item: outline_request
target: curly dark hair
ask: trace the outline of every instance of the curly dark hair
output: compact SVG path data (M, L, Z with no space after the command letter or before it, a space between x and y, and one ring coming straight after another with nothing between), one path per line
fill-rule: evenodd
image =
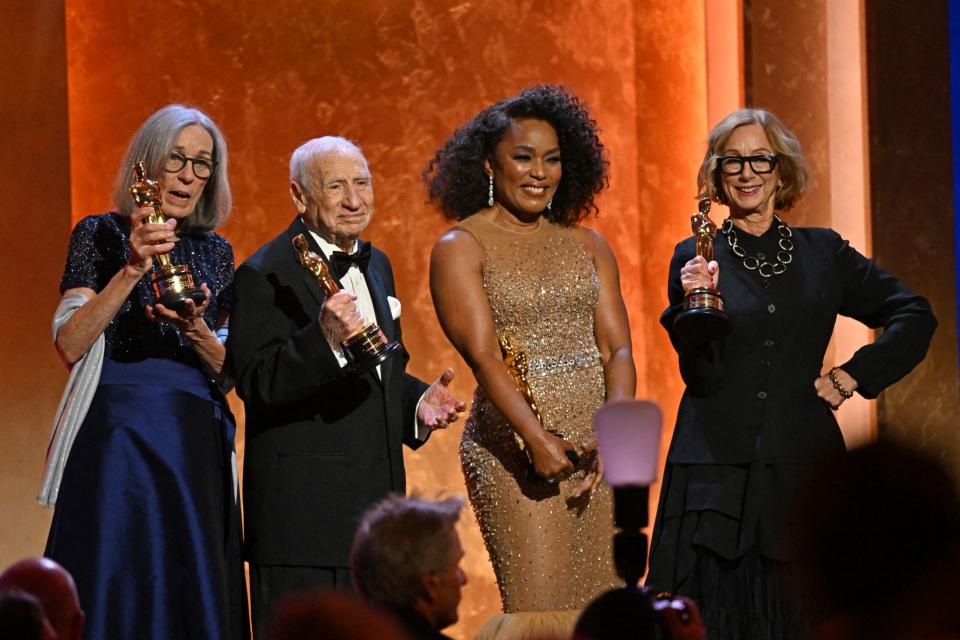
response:
M608 183L609 162L598 136L599 128L581 101L564 87L557 85L535 85L525 89L519 94L491 105L453 133L426 166L423 176L428 188L429 202L437 204L445 217L461 221L487 206L489 178L484 168L484 160L490 158L512 120L525 118L538 119L549 123L556 131L562 155L562 177L550 207L542 215L552 222L565 226L573 226L598 210L594 202L595 197Z

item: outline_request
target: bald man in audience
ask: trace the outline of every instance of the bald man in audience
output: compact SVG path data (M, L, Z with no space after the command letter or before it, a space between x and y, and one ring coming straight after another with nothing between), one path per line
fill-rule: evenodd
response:
M7 568L0 576L0 593L15 590L25 592L35 597L41 605L49 623L56 635L57 640L79 640L82 634L85 616L80 606L77 591L72 577L62 566L50 559L37 557L23 560Z

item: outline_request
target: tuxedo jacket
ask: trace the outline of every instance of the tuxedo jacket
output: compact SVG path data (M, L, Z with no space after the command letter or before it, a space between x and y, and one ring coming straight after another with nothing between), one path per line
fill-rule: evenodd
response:
M314 277L301 266L290 240L298 234L305 234L313 251L323 255L299 217L290 227L251 256L237 271L227 357L237 381L236 388L245 405L244 512L247 560L255 564L314 566L349 566L350 547L359 518L368 506L392 492L405 492L402 443L415 447L422 443L413 438L416 404L427 385L404 371L409 357L403 349L380 364L381 378L373 370L357 376L342 369L320 328L319 319L324 296ZM395 295L393 273L387 256L373 247L365 276L380 328L390 340L401 340L400 321L392 319L387 297Z

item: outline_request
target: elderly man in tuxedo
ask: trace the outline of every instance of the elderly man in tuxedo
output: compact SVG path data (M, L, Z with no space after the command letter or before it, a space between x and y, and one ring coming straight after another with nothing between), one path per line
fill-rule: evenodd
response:
M372 180L365 157L355 144L338 136L309 140L292 154L290 193L299 214L287 229L256 252L237 270L228 351L246 413L246 445L244 471L244 508L247 557L251 564L251 598L255 630L263 629L272 606L286 594L315 587L350 588L350 545L363 510L390 493L406 491L401 444L419 448L433 429L445 427L466 407L447 390L454 371L448 369L430 386L405 372L408 355L401 349L377 366L358 371L341 348L341 342L370 322L376 322L388 340L401 342L400 310L388 257L359 237L370 222L375 208ZM302 233L343 290L327 297L312 274L303 269L291 240Z

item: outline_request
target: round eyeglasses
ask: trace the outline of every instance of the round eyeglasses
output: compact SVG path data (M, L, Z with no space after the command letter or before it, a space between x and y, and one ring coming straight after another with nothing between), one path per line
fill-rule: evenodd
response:
M191 164L192 170L196 178L205 180L210 178L217 163L217 162L210 159L189 157L177 152L171 152L165 162L163 167L166 172L173 173L177 173L181 171L189 160Z
M775 154L762 154L751 156L717 156L717 162L722 173L728 175L738 175L743 171L744 165L748 163L755 174L764 174L771 173L775 168L778 162L778 156Z

